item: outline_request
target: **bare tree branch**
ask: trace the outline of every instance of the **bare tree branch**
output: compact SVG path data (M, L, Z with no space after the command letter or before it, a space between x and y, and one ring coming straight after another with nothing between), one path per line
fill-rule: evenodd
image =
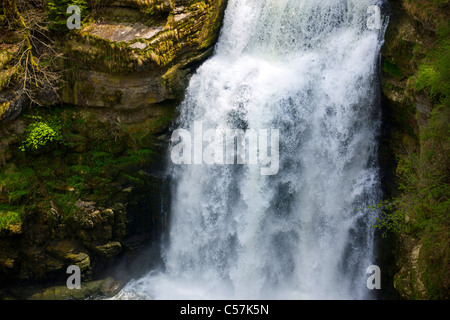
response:
M27 1L23 0L6 0L4 7L5 14L8 18L9 26L6 27L20 35L21 40L18 44L20 48L14 60L15 62L14 67L19 75L18 80L11 77L9 81L15 81L19 88L17 94L25 95L33 104L40 105L42 96L51 95L59 101L59 88L61 81L62 70L60 62L64 55L57 50L50 32L45 21L44 0ZM9 20L14 18L15 24ZM5 10L10 10L7 15ZM9 86L14 83L8 83Z

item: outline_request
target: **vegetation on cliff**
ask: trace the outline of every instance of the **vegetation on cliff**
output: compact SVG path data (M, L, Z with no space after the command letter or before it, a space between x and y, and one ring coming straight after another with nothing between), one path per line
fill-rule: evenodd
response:
M405 299L448 299L450 284L449 238L450 224L450 168L449 164L450 148L449 124L450 120L450 29L448 18L450 10L448 1L420 1L406 0L401 2L402 7L394 6L393 25L388 36L383 65L385 74L383 83L384 91L390 100L392 131L390 144L397 162L395 172L397 189L392 192L393 197L384 203L384 212L377 226L386 231L392 231L401 240L403 247L398 253L400 270L395 277L395 285Z

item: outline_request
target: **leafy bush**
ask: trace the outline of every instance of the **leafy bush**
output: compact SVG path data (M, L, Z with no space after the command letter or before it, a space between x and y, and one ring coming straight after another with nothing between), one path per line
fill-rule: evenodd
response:
M62 142L61 128L62 128L61 122L57 118L53 118L48 122L44 121L42 117L36 116L32 116L31 118L36 121L27 126L26 133L27 136L19 148L21 151L25 151L27 149L38 149L38 148L46 145L51 142Z
M442 104L450 105L450 39L449 41L450 33L450 26L448 23L446 26L440 27L438 31L439 39L435 48L429 52L423 64L419 65L419 74L415 82L415 86L417 91L426 90L430 97L439 103Z

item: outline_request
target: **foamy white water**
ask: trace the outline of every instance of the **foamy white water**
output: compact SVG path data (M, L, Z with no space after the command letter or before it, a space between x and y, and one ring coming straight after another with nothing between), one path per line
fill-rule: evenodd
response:
M373 229L374 217L363 210L380 201L381 194L377 163L377 134L380 123L378 100L377 64L385 26L372 30L367 27L368 7L382 2L370 0L229 0L221 35L214 56L202 65L191 79L186 98L180 107L179 127L191 129L195 121L202 121L205 128L280 129L280 168L275 176L262 176L257 165L182 165L173 167L173 187L168 243L163 250L165 271L150 271L146 276L129 282L116 298L121 299L363 299L368 297L366 268L373 264Z

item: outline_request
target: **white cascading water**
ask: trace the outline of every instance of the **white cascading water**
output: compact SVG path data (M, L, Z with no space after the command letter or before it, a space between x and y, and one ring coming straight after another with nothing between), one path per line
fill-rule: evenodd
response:
M121 299L366 299L370 290L366 288L367 268L373 264L374 216L366 209L378 202L381 196L377 165L377 136L379 125L377 65L386 21L380 29L367 28L368 7L382 2L370 0L229 0L221 35L214 56L201 66L191 80L177 125L181 128L192 128L195 121L202 121L204 128L278 129L280 134L279 155L279 172L275 175L262 176L257 165L173 165L173 188L168 241L163 250L165 266L163 271L153 270L143 277L127 284L116 298Z

